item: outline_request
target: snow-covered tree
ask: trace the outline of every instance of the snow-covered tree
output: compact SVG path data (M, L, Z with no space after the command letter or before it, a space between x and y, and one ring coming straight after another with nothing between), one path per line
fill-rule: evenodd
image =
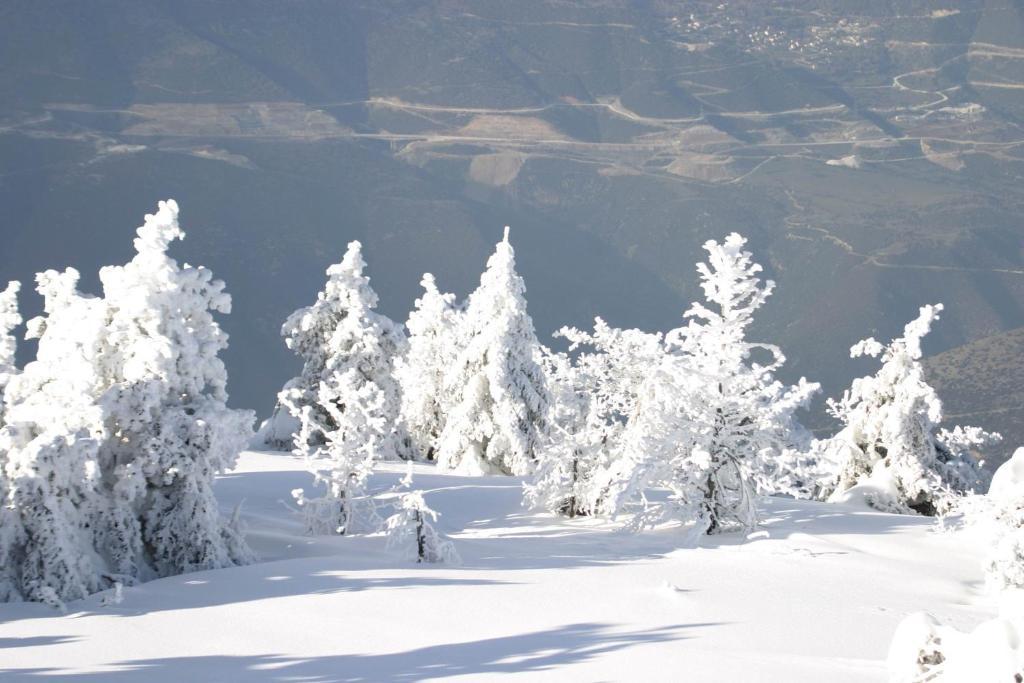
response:
M12 332L22 321L17 304L17 294L20 288L20 283L12 280L0 294L0 427L3 423L3 391L11 376L17 372L15 359L16 345L16 339Z
M378 300L363 272L365 267L359 242L351 242L341 263L329 268L327 285L314 305L296 311L287 319L282 331L289 347L305 360L302 374L288 383L278 398L299 421L300 427L294 438L294 452L306 458L318 484L326 486L324 498L308 498L300 489L292 493L305 512L310 533L350 533L358 523L359 505L371 505L364 497L364 485L375 461L399 458L404 438L399 429L400 389L394 375L394 359L403 352L406 342L400 326L373 310ZM320 471L317 461L326 458L328 470Z
M787 448L810 438L794 419L794 412L805 405L819 386L802 380L795 386L785 386L773 376L786 359L775 345L747 342L746 330L774 287L772 281L762 283L758 275L761 269L743 249L746 240L733 232L722 244L710 240L703 246L709 253L708 263L697 264L708 305L696 303L684 314L689 323L666 334L664 354L648 373L623 436L623 455L604 472L603 512L616 515L630 502L643 501L643 508L632 523L637 528L669 518L696 523L694 528L708 533L737 527L749 529L756 523L755 498L758 494L779 492L783 485L788 489L794 477L780 471L786 461L779 457ZM644 495L651 488L667 489L668 500L654 505Z
M384 527L388 547L401 553L405 558L418 563L435 563L458 564L460 560L453 544L434 528L433 524L437 521L438 513L428 507L420 491L411 491L401 495L398 501L396 513L385 520Z
M216 475L232 467L252 434L253 412L227 408L226 370L218 355L227 345L227 337L212 314L230 312L231 298L206 267L180 266L166 252L171 242L185 237L178 224L178 204L170 200L160 203L157 213L146 216L134 242L136 256L125 266L103 268L100 273L107 310L106 345L100 368L106 387L101 399L108 435L99 456L106 509L101 528L101 551L106 555L114 573L134 579L228 566L249 560L251 555L237 529L221 520L212 486Z
M531 480L524 488L524 502L528 507L542 509L571 517L588 514L588 474L593 470L592 455L594 451L586 446L584 432L590 412L590 397L582 381L581 372L567 355L544 349L542 363L551 400L546 420L547 428L539 440L536 463Z
M975 428L939 430L943 406L933 388L926 383L921 362L921 342L942 310L942 304L921 307L919 317L906 325L903 336L885 346L870 337L852 346L851 356L881 356L882 366L875 375L855 379L839 401L829 400L830 411L844 426L837 435L816 445L815 450L825 459L834 463L836 474L826 488L838 500L855 486L864 485L867 503L886 511L934 514L948 511L958 493L983 489L986 475L970 452L1000 437Z
M531 318L527 312L524 282L515 270L514 251L509 243L507 227L504 238L488 261L479 286L470 296L458 326L459 352L445 378L445 388L454 398L438 443L438 462L442 467L470 472L489 472L522 475L532 470L549 400L542 370L538 364L539 346Z
M592 333L573 328L563 328L554 335L570 341L569 354L558 354L544 350L543 365L552 396L547 421L548 428L543 435L532 480L525 488L524 502L529 506L571 516L592 514L600 505L602 492L598 476L621 452L621 437L629 417L635 409L639 390L649 372L658 362L662 353L662 335L614 328L598 317Z
M453 294L441 293L438 289L433 275L426 273L421 282L425 292L415 303L415 308L405 325L409 335L407 352L395 362L395 372L402 389L402 421L407 431L414 452L420 457L431 460L435 458L437 440L444 428L448 405L444 384L445 373L452 364L457 352L456 329L459 315Z
M83 597L105 586L105 568L94 552L94 530L99 512L97 456L100 442L105 437L102 410L95 400L101 384L96 369L101 352L105 318L102 300L77 293L78 273L70 268L61 274L50 270L37 276L38 290L44 297L44 315L29 322L28 338L39 338L37 357L20 373L10 375L4 395L6 408L0 433L0 526L0 600L26 599L58 605L67 600ZM8 324L15 318L8 309Z

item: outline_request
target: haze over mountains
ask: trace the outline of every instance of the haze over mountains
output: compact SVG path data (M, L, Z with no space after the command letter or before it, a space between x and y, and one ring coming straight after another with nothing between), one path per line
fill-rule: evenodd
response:
M90 288L99 266L129 259L133 230L162 197L178 199L188 239L175 250L179 259L210 266L234 296L228 364L233 402L265 412L296 365L277 333L288 312L310 302L349 239L361 239L384 313L404 321L425 270L461 297L471 290L504 224L509 224L541 341L562 324L588 325L596 314L616 325L667 330L697 294L695 266L703 242L738 229L779 286L760 321L756 336L784 347L790 376L807 375L833 396L874 365L848 359L848 346L865 336L889 339L926 303L946 303L942 320L928 340L933 374L952 414L1006 435L1005 452L1024 442L1024 410L1018 378L1024 373L1024 1L974 2L539 2L193 2L8 0L0 8L0 279L30 280L37 270L75 265ZM39 309L38 298L26 291L21 303L31 313Z

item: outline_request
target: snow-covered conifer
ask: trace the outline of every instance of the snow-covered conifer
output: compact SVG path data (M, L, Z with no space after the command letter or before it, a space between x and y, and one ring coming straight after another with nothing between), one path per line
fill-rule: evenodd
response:
M907 512L912 509L923 514L934 514L948 511L958 493L984 488L985 473L969 452L1000 437L973 428L937 431L942 418L942 406L937 394L925 381L921 362L921 342L942 310L942 304L921 307L919 317L906 325L903 336L884 346L872 338L863 340L852 347L850 356L881 356L882 366L875 375L855 379L839 401L829 400L830 412L844 424L837 435L816 445L816 451L833 463L837 473L827 487L834 499L840 499L853 487L864 484L867 502L881 509L894 512Z
M206 267L180 266L166 253L171 241L185 237L178 224L178 204L171 200L160 202L157 213L146 216L134 242L136 256L125 266L103 268L100 273L107 309L106 350L100 371L107 385L102 398L108 434L99 455L107 510L99 530L102 535L101 550L108 558L113 572L134 579L222 567L250 560L251 555L236 528L221 519L212 486L216 475L232 467L252 434L253 412L227 408L227 373L218 353L227 347L227 337L212 314L230 312L231 298Z
M105 320L102 300L77 293L78 273L70 268L61 274L50 270L37 276L38 290L44 297L46 314L29 322L28 338L39 338L37 357L18 374L11 375L4 394L6 406L0 437L0 493L5 497L0 503L0 600L24 599L55 604L82 597L103 587L105 569L93 551L93 530L99 510L97 452L105 433L102 412L95 400L100 382L96 370Z
M359 524L359 505L371 505L364 497L364 485L375 461L400 457L403 439L399 430L400 390L394 375L394 359L403 352L406 343L401 327L373 310L378 300L363 272L365 266L359 242L351 242L341 263L328 268L328 283L315 304L292 313L282 329L288 345L305 360L302 374L289 382L280 394L280 400L299 421L300 427L294 438L294 452L305 457L318 483L327 488L323 498L308 498L300 489L293 492L304 512L310 533L349 533ZM319 470L317 460L327 460L328 470Z
M454 294L439 292L433 275L426 273L421 282L425 292L415 303L415 308L405 325L409 335L407 352L396 361L395 372L402 389L402 418L414 451L420 457L430 460L435 458L437 440L443 430L448 406L444 384L444 375L456 356L456 329L459 313L456 307Z
M433 563L458 564L460 560L452 542L446 538L434 528L433 523L437 521L438 514L427 505L420 490L403 493L399 498L396 512L385 520L384 526L388 547L397 551L411 561Z
M37 277L46 315L29 322L27 336L40 339L36 359L8 381L0 446L3 457L4 518L0 535L0 564L5 567L1 581L8 596L53 602L79 597L108 585L247 561L251 556L235 525L222 522L212 488L215 475L231 467L251 434L252 413L227 409L226 371L218 356L227 340L211 313L229 311L230 299L207 269L179 265L165 254L170 241L184 237L178 226L178 206L170 199L137 230L136 255L128 265L102 269L103 299L77 293L78 272L43 272Z
M15 360L16 339L12 332L22 321L17 304L17 294L20 288L20 283L12 280L0 294L0 427L3 423L3 391L10 377L17 372Z
M584 433L590 413L590 396L581 379L582 374L566 354L557 354L545 349L541 359L551 397L546 430L539 442L536 466L532 474L532 480L524 488L524 502L527 506L573 517L588 514L588 475L593 469L592 457L593 449L588 449Z
M623 436L624 455L605 472L604 512L614 514L622 511L627 503L641 499L645 506L633 521L635 528L673 517L710 533L730 528L751 528L756 522L755 495L777 491L794 477L781 475L781 452L808 437L793 417L796 410L804 406L819 386L802 380L795 386L785 386L772 375L786 360L777 346L746 341L746 330L774 287L770 280L762 284L758 274L762 269L743 248L746 240L733 232L722 244L710 240L703 246L709 253L708 263L697 264L708 306L696 302L685 314L689 324L666 334L664 354L641 386L639 399ZM670 494L665 504L648 504L643 493L650 488L666 488Z
M537 465L530 483L526 485L524 502L529 506L571 516L592 514L600 506L602 490L598 476L621 452L621 439L624 428L635 408L639 390L649 372L657 365L662 353L661 335L614 328L598 317L592 332L565 327L554 335L570 341L569 354L553 353L545 348L542 360L551 395L547 427L538 450Z
M542 370L538 363L539 347L532 321L526 309L525 285L515 270L514 254L506 229L504 238L488 261L479 286L470 296L458 327L459 353L445 379L446 391L451 392L454 400L438 444L438 462L442 467L470 472L489 472L522 475L532 470L549 400Z

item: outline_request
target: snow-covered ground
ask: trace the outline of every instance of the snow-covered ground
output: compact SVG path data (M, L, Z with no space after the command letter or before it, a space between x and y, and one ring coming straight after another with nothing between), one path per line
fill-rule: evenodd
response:
M243 453L238 468L218 481L218 496L225 512L243 500L250 542L263 561L251 566L178 576L123 590L123 602L111 605L110 592L69 604L66 616L40 604L0 604L0 681L281 681L406 681L457 678L471 682L525 672L531 680L586 681L885 681L885 658L895 626L906 614L926 609L943 623L965 631L996 614L995 601L984 593L979 547L970 535L934 532L931 519L883 514L851 506L774 499L762 506L762 528L749 537L730 535L703 538L695 549L677 528L632 535L618 532L615 524L587 519L563 520L523 510L519 478L443 475L424 465L415 466L415 486L441 515L438 527L455 539L462 566L409 565L386 551L383 537L304 537L300 519L287 505L292 488L310 487L311 477L292 455ZM383 465L370 481L374 490L390 489L406 471L402 465Z

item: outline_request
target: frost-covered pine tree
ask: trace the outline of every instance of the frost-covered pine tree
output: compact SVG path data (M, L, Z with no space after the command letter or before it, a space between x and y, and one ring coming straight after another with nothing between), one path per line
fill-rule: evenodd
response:
M479 286L469 297L465 311L457 328L459 352L445 378L446 389L454 399L438 444L438 462L443 467L468 472L524 475L532 470L549 400L543 374L538 362L539 346L531 318L527 312L524 282L515 270L514 251L509 243L507 227L504 238L488 261Z
M16 339L12 332L22 322L17 303L17 294L20 288L20 283L12 280L0 294L0 427L3 423L3 392L9 380L17 371L15 356L16 348Z
M420 491L411 491L401 495L398 501L396 513L385 520L384 527L388 547L399 552L410 561L432 563L458 564L460 560L453 544L434 528L433 524L437 521L438 513L428 507Z
M656 365L662 354L662 335L614 328L598 317L592 333L566 327L554 334L570 341L569 354L553 353L545 349L542 360L551 396L547 426L538 453L538 461L530 483L524 489L526 505L573 517L592 514L600 507L602 491L598 474L620 455L623 430L636 405L639 390L648 374Z
M531 483L525 489L527 505L571 516L594 513L600 509L605 492L600 475L621 453L624 428L636 408L640 388L648 375L660 360L662 353L662 335L615 328L596 317L593 332L565 327L554 334L569 341L569 355L549 354L545 365L553 395L548 428L539 451L538 464Z
M421 282L425 292L415 303L415 308L405 325L409 335L407 352L395 362L395 373L401 386L402 396L402 421L407 431L414 453L427 460L434 460L437 441L444 427L448 406L444 384L445 371L451 366L457 352L456 331L459 313L453 294L439 292L433 275L426 273Z
M229 566L252 558L237 528L221 519L213 490L214 476L231 468L252 435L253 412L227 408L227 372L218 354L227 347L227 337L213 316L230 312L231 298L206 267L180 266L166 252L171 242L185 237L178 224L178 204L170 200L159 203L158 212L146 216L134 242L136 256L125 266L103 268L100 273L107 310L106 345L100 368L106 387L100 401L104 410L108 437L102 445L99 456L106 509L100 529L101 548L115 573L131 580Z
M282 330L289 347L305 360L302 374L289 382L282 391L279 399L298 420L301 426L294 438L294 452L306 458L318 484L327 487L322 498L309 498L299 489L293 493L304 511L310 533L350 533L360 523L359 506L371 506L364 496L365 483L376 461L400 458L403 438L399 429L400 389L394 375L394 360L403 352L406 343L401 327L373 310L378 300L363 272L365 267L359 242L351 242L341 263L329 268L327 285L314 305L292 313ZM329 469L320 471L317 461L324 459Z
M99 512L97 453L105 433L102 411L95 401L101 382L95 370L102 346L105 318L102 300L77 293L78 273L70 268L63 273L48 271L37 276L38 290L44 297L44 315L29 322L27 337L39 339L36 359L18 373L9 375L4 395L5 409L0 436L0 530L0 600L32 600L58 605L67 600L81 598L105 586L105 568L94 550L94 530ZM16 313L7 307L4 326L16 321Z
M938 429L942 418L942 406L937 394L925 381L921 362L921 342L942 310L942 304L921 307L919 317L906 325L903 336L884 346L872 338L863 340L852 347L851 356L881 357L882 366L875 375L856 379L840 400L829 400L830 411L844 426L834 437L816 444L815 449L824 459L833 463L836 473L826 490L837 500L856 485L865 484L867 503L886 511L934 514L948 511L958 493L983 489L985 473L969 452L999 438L975 428Z
M593 469L592 456L594 452L585 441L585 431L590 413L590 398L580 370L567 355L543 349L542 364L551 399L546 420L547 428L539 440L536 463L531 480L524 488L524 502L528 507L542 509L572 518L589 512L587 491L588 475Z
M173 201L161 202L157 214L147 216L135 242L137 254L128 265L102 269L103 299L77 293L78 272L42 272L37 278L46 314L29 322L28 337L40 339L36 359L10 378L4 393L5 409L0 439L3 462L4 516L0 541L3 590L8 597L55 602L80 597L111 584L243 562L251 556L235 525L221 520L212 489L214 475L231 467L251 433L252 413L227 409L226 372L218 356L227 340L211 314L229 310L230 300L208 269L180 266L165 254L170 241L183 237L177 221L178 207Z
M666 334L664 354L643 383L637 403L623 436L623 455L604 473L606 490L602 503L605 513L616 514L632 501L643 501L645 505L632 524L637 528L669 518L696 522L695 529L709 533L736 528L750 529L756 523L755 496L776 491L793 478L781 475L781 452L808 437L793 416L819 387L802 379L797 386L785 386L773 377L786 358L775 345L747 342L746 330L774 287L772 281L760 282L760 267L743 248L746 240L734 232L722 243L708 241L704 246L710 255L707 263L697 264L708 305L696 303L685 313L688 324ZM643 494L650 488L666 488L670 494L666 504L648 504Z

